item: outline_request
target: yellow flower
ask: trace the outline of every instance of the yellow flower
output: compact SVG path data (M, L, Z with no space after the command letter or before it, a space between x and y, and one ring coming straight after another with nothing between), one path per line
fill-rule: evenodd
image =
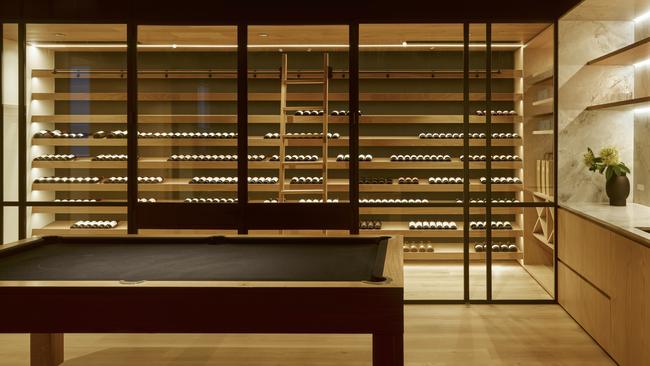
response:
M620 162L619 158L619 154L616 148L614 147L605 147L601 149L599 154L602 160L602 163L608 166L616 165Z

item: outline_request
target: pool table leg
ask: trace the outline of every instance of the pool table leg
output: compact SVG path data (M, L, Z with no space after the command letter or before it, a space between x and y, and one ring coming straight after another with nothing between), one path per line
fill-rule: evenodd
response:
M30 366L57 366L64 362L64 337L63 333L32 333L30 336Z
M395 334L379 334L375 333L373 336L373 347L372 366L404 366L403 333Z

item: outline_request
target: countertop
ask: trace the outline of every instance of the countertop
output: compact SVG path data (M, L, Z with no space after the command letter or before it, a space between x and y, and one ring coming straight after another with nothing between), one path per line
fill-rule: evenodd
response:
M650 248L650 234L636 228L638 227L650 227L650 207L632 203L628 203L626 207L621 207L611 206L606 203L571 203L560 203L559 206L587 219L594 221L606 227L619 234L637 242Z

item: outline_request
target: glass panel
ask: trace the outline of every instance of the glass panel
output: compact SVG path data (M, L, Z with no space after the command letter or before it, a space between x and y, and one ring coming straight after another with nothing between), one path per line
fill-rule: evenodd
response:
M492 85L493 108L496 114L493 119L492 134L493 138L492 143L493 168L495 183L492 187L494 197L500 200L507 199L529 202L553 201L554 137L553 59L554 51L554 33L552 25L540 23L528 24L493 24L493 50L492 59L494 79ZM509 111L516 115L504 117L498 114ZM514 93L509 99L504 93ZM508 76L512 71L513 77Z
M2 86L1 90L3 98L3 145L2 158L4 179L2 183L3 195L3 200L8 201L18 201L18 103L18 51L17 40L18 26L15 24L4 24L3 29L2 70Z
M139 143L138 177L139 181L139 199L151 202L196 202L237 203L237 26L141 26L138 31L139 117L138 121Z
M555 216L553 207L533 207L529 208L513 207L494 207L493 212L493 221L500 223L510 222L513 226L513 230L501 229L493 230L493 238L492 271L493 299L532 299L549 300L553 298L554 288L554 261L555 239L554 226Z
M249 114L248 123L250 161L249 166L249 202L343 202L348 200L348 167L346 155L348 151L348 47L349 31L347 26L324 25L320 26L251 26L248 31L249 57Z
M93 202L126 201L126 185L108 184L107 177L126 176L126 162L114 156L126 153L126 140L121 132L126 130L126 25L76 24L28 24L27 29L27 74L30 78L27 83L28 105L31 139L28 159L31 163L30 199L34 201ZM69 230L76 221L100 221L106 228L93 230L92 233L114 229L114 233L125 233L125 215L114 208L104 211L89 207L37 207L32 212L30 226L34 235L80 233ZM112 157L106 162L105 156Z
M2 222L3 228L2 243L9 243L18 240L18 207L3 207L3 218Z
M463 59L463 24L362 24L360 29L360 105L362 112L360 120L360 154L372 155L372 161L360 162L361 232L367 234L380 233L404 235L406 299L458 300L463 298L463 215L462 206L464 173L460 157L463 152Z

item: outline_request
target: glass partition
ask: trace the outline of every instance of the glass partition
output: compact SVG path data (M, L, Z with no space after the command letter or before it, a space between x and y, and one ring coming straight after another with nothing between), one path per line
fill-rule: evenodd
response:
M348 202L348 162L350 158L348 151L349 112L348 107L349 59L348 55L349 31L347 26L332 25L312 26L256 26L248 27L248 77L249 99L248 107L249 161L249 202L288 203Z
M28 159L31 168L28 177L29 201L57 203L50 206L34 206L31 210L31 235L126 234L126 207L99 207L95 204L109 202L126 205L126 184L111 184L110 177L126 176L126 26L110 24L28 24L26 28L27 51L26 62L28 106L27 114L29 142Z

